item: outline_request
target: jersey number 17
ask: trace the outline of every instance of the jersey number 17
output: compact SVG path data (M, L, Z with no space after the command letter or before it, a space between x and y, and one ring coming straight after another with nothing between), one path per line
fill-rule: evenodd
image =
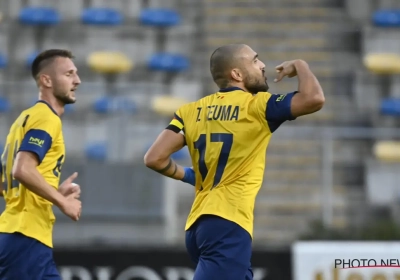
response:
M227 133L210 133L210 142L223 142L222 146L218 160L216 171L213 184L211 189L215 187L215 186L219 184L228 161L228 160L232 146L233 140L233 134ZM199 170L201 174L203 183L206 178L208 174L208 169L205 162L206 146L206 139L207 135L202 133L196 142L194 142L194 146L199 152L199 163L198 161Z

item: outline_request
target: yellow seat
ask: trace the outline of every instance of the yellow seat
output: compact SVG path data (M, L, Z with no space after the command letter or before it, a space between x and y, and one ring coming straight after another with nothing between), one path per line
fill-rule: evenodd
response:
M129 57L124 54L119 52L107 51L103 51L101 52L95 52L91 53L87 59L87 63L90 68L94 71L98 73L105 74L120 74L128 72L133 68L133 64Z
M375 157L382 161L393 162L400 162L400 141L380 141L375 144L373 149Z
M172 116L176 110L177 110L183 105L189 102L189 101L182 98L180 98L168 95L163 95L161 96L157 96L153 98L152 103L152 107L154 111L161 115L168 116Z
M393 53L370 53L364 57L364 64L367 69L372 72L378 74L399 74L400 72L400 55Z

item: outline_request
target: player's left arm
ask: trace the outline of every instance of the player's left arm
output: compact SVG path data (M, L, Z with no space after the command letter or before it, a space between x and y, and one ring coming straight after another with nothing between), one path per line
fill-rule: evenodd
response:
M291 108L291 104L293 97L298 93L296 91L286 94L280 94L258 93L260 100L261 104L260 109L260 113L266 120L269 128L271 132L273 132L278 129L280 125L286 121L296 120L296 117L292 115ZM266 101L263 99L267 99Z
M297 76L298 80L298 90L296 95L294 95L291 101L290 108L291 115L294 117L299 117L305 115L314 113L318 111L323 107L325 100L323 90L318 80L311 70L308 64L305 61L297 59L299 60L287 61L276 67L277 72L279 73L278 76L275 80L275 82L279 82L283 77L288 76L289 78Z
M183 122L181 118L176 115L174 119L166 129L162 132L160 134L156 140L144 156L144 162L147 167L165 176L188 183L195 186L195 177L193 169L189 167L183 167L179 165L171 159L171 155L181 149L186 145L185 138L182 132L183 126Z

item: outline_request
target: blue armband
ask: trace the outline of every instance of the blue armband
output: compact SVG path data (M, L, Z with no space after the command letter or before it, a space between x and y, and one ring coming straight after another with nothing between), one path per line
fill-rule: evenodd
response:
M185 173L184 176L181 181L193 185L194 187L196 183L195 174L194 170L190 167L185 167L184 169Z

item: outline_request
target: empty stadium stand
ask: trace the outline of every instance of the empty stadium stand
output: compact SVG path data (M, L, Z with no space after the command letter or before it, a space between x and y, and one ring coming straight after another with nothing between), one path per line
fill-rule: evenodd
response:
M362 56L365 68L358 71L354 81L358 103L368 112L373 127L379 128L386 127L390 128L396 133L399 122L399 101L400 96L399 77L400 49L399 45L400 39L400 2L391 0L367 1L368 9L363 13L358 13L357 20L362 24ZM364 162L365 169L366 193L371 207L376 206L387 208L397 209L399 195L398 178L397 173L400 147L399 146L400 136L383 137L379 134L371 146L371 154L370 159ZM351 14L357 14L355 5ZM360 2L359 7L364 4Z
M92 243L161 243L165 241L164 225L166 213L165 197L169 195L164 179L143 167L143 156L149 145L170 120L173 112L183 104L216 91L208 70L209 55L219 46L231 43L246 43L252 47L266 64L271 93L286 93L297 89L296 79L273 84L274 67L285 60L300 58L307 61L320 80L326 96L326 105L321 112L285 124L275 133L269 149L263 187L260 191L255 211L255 243L260 246L287 245L308 229L310 222L328 217L329 226L341 229L374 215L373 206L393 201L397 189L394 185L400 155L399 138L383 135L367 136L360 127L372 129L397 128L400 114L400 28L399 1L340 0L184 0L116 1L98 0L86 1L8 0L7 5L0 4L3 16L0 28L0 143L4 142L10 124L21 110L31 105L38 92L28 70L38 51L49 48L67 48L73 51L82 82L77 92L77 103L66 108L63 124L67 155L63 176L78 170L80 182L85 189L82 199L85 206L85 219L78 227L72 226L59 212L55 240L59 244ZM190 187L177 193L178 236L172 241L181 244L185 219L191 206L193 192ZM173 155L175 160L191 164L185 148ZM385 182L389 195L379 195L380 182ZM109 223L114 227L112 232L108 229ZM116 194L110 197L110 189Z

